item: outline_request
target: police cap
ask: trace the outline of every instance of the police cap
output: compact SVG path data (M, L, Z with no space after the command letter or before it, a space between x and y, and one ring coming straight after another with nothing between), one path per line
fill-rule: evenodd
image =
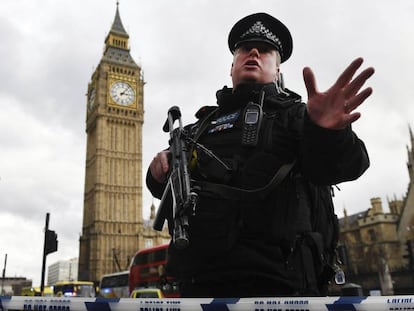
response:
M232 53L242 44L246 42L264 42L274 46L281 56L281 62L285 61L292 55L292 38L289 30L282 22L270 15L265 13L254 13L256 14L248 15L240 20L234 25L229 34L228 41L229 48Z

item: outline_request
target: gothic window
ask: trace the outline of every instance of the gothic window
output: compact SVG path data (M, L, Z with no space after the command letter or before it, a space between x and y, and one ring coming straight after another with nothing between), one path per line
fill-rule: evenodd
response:
M369 233L369 237L371 242L375 242L377 240L375 230L373 229L371 229L367 232Z

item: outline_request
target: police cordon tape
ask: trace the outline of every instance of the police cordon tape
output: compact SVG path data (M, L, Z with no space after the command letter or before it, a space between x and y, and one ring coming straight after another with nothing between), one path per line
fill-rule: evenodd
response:
M0 311L28 310L45 311L198 311L247 311L316 311L327 310L331 311L372 310L379 311L414 310L414 295L412 296L366 296L328 297L319 297L247 298L164 298L160 299L148 298L125 298L117 299L95 298L74 298L52 297L0 296Z

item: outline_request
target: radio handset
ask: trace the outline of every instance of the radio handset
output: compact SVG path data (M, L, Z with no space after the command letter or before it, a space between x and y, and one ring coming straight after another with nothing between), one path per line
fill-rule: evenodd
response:
M249 146L253 147L257 145L259 136L260 127L262 120L263 112L261 106L253 102L249 102L245 110L242 131L242 146Z

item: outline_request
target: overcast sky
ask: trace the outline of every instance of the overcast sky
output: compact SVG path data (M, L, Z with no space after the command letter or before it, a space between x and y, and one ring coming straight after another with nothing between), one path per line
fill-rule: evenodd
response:
M227 47L228 31L235 22L246 15L262 11L276 16L288 26L293 36L294 46L291 59L282 65L286 86L306 97L302 74L303 67L309 66L314 70L320 91L327 89L347 65L356 57L365 57L364 66L374 66L377 72L368 82L375 92L360 109L363 117L354 124L355 131L365 142L371 157L371 167L359 180L339 185L341 189L335 199L337 213L341 218L345 207L350 215L368 209L371 197L381 197L385 211L389 209L386 201L394 196L401 199L406 192L409 180L406 166L407 158L406 145L410 146L409 125L414 126L414 67L414 2L410 0L312 0L249 0L157 0L145 1L121 0L119 8L122 21L130 37L131 56L142 66L145 76L143 158L144 172L155 153L167 146L168 135L161 131L169 106L180 105L185 123L194 121L194 114L199 106L215 104L215 90L231 83L229 74L232 57ZM87 85L102 56L104 41L115 17L116 0L3 0L0 7L0 145L0 269L7 252L8 256L6 277L22 276L33 279L34 285L40 285L43 237L46 213L50 213L50 227L59 235L59 251L47 257L47 265L78 256L79 237L82 221L86 139L85 126ZM148 218L152 197L144 187L144 218Z

